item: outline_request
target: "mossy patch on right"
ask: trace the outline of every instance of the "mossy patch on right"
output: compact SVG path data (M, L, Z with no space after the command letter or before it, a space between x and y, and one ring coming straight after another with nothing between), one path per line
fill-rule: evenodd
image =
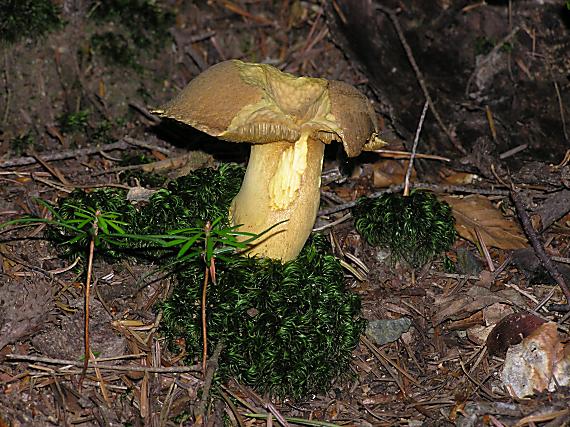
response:
M405 260L414 268L420 267L442 253L450 249L456 239L456 234L451 207L446 203L437 199L433 193L420 190L412 190L409 196L386 193L377 198L363 198L359 200L353 211L357 231L372 245L389 249L393 261Z

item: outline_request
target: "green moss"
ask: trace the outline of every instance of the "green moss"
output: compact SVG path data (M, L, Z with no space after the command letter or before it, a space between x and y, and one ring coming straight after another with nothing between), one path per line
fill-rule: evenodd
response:
M20 155L26 152L30 149L34 147L36 143L35 138L29 133L27 133L14 138L10 142L10 148L16 155Z
M210 168L199 169L188 175L177 179L169 183L166 188L160 190L151 197L148 204L141 209L140 215L134 218L133 229L140 234L159 234L171 230L197 226L202 227L207 220L212 221L219 217L223 217L222 227L228 226L229 222L227 218L230 203L239 190L245 171L244 167L229 163L221 165L218 169Z
M475 40L475 55L485 55L489 53L494 48L495 44L495 42L486 37L482 36L478 36Z
M90 110L81 110L76 112L62 114L57 120L60 131L66 134L74 133L78 133L85 132L89 127L88 118L89 120Z
M28 38L36 40L46 33L63 27L63 23L59 15L59 10L51 0L0 0L0 40L9 43L13 43L24 38Z
M327 390L336 379L347 375L352 353L364 328L364 322L360 316L360 298L345 289L343 271L339 261L330 252L330 245L323 235L315 235L304 247L299 257L287 263L265 258L250 258L231 253L216 261L216 283L208 285L207 304L208 343L211 350L223 342L217 380L224 380L232 376L244 383L277 396L298 398ZM60 202L55 211L55 219L66 220L75 218L78 209L118 213L117 221L124 221L124 232L134 234L163 234L171 230L189 227L202 227L206 221L222 217L221 228L229 225L228 211L231 201L238 191L244 176L244 168L234 164L225 164L216 169L202 169L169 183L167 187L154 194L145 206L136 207L125 200L125 190L107 189L90 192L76 191ZM201 296L205 267L201 255L176 264L176 251L155 248L151 250L146 242L127 240L124 246L116 247L103 240L98 247L98 254L114 257L138 255L172 269L177 279L172 295L158 306L164 313L161 330L171 345L183 337L190 364L200 358L202 346ZM62 227L50 226L48 236L69 254L85 254L91 236L86 235L79 241L68 243L75 236Z
M96 34L91 37L91 44L94 51L101 55L104 61L108 65L117 65L131 68L138 72L142 71L142 67L137 63L137 50L130 45L129 40L125 35L112 32L106 32L101 34Z
M456 238L456 234L451 207L447 203L439 201L434 194L424 191L412 191L410 195L406 197L400 194L384 194L375 199L365 198L360 199L353 211L356 229L370 244L390 249L393 261L404 259L413 267L420 267L443 252L451 248Z
M174 14L170 11L164 9L156 1L148 0L109 0L102 2L95 2L89 16L100 25L112 22L114 30L91 36L91 44L94 51L102 56L106 63L132 68L136 71L141 72L143 68L139 64L143 53L156 53L170 38L168 28L174 24Z
M227 262L218 261L216 265L217 283L208 287L207 308L208 340L211 350L219 342L224 342L219 371L222 379L231 376L261 391L284 397L298 398L327 390L336 378L346 376L353 350L357 344L365 322L359 317L360 301L357 296L345 290L340 262L328 251L329 244L323 235L315 235L307 244L297 259L284 264L275 260L234 256ZM161 305L164 313L162 331L172 342L179 337L184 338L190 361L200 354L202 346L200 300L204 269L200 262L186 264L178 274L178 283L171 297Z
M106 144L116 141L115 135L117 129L124 125L125 121L122 117L111 121L101 117L98 113L93 113L89 108L77 111L64 113L57 118L58 126L61 132L66 135L83 136L90 144Z

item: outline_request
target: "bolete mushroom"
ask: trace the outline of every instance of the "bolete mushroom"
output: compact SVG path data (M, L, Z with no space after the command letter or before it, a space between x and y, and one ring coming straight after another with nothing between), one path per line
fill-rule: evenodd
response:
M315 221L320 199L320 179L325 145L334 140L341 141L348 156L358 156L363 149L375 149L384 143L378 138L376 116L368 99L355 88L343 82L307 77L297 77L265 64L246 63L238 60L229 60L215 65L203 72L190 82L177 97L155 112L159 116L177 120L222 140L252 143L250 157L243 183L230 208L230 217L234 225L241 225L240 231L260 233L285 220L257 240L248 253L288 261L297 256L311 232Z

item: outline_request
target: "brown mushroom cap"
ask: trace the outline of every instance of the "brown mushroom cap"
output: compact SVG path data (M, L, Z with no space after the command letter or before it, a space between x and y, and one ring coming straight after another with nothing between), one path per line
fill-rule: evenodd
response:
M161 116L177 120L224 140L253 143L250 159L241 189L232 202L229 213L234 225L239 225L241 231L259 234L269 230L248 252L285 261L296 257L310 234L316 217L319 204L320 183L324 146L334 140L342 142L348 156L356 156L366 147L377 142L376 116L367 98L354 88L344 83L315 78L294 76L269 65L245 63L238 60L229 60L213 66L192 80L178 96L155 113Z
M352 86L342 81L329 81L329 95L331 102L331 111L336 119L339 126L343 131L342 141L345 151L349 157L354 157L359 155L363 150L367 144L373 145L377 143L378 126L375 112L370 102L362 93Z
M258 143L283 142L296 142L303 133L308 133L310 137L327 144L334 140L342 142L347 153L350 157L359 155L365 144L375 139L377 131L376 116L368 99L353 87L343 82L307 77L297 77L269 65L247 63L237 60L230 60L216 64L193 79L179 95L160 109L153 111L160 116L175 119L211 135L228 141Z

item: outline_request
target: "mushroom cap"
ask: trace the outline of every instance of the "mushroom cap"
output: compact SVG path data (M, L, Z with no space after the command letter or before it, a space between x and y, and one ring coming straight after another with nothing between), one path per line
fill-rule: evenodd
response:
M363 149L367 149L366 145L370 145L371 149L375 149L374 144L385 145L377 139L378 131L378 124L375 111L366 96L352 86L342 81L329 81L329 96L331 100L331 110L343 132L341 141L348 156L353 157L358 156Z
M266 64L247 63L237 60L230 60L216 64L200 74L185 87L180 94L161 108L153 112L159 116L173 119L189 125L208 134L228 141L253 143L294 142L300 138L302 133L308 133L311 138L327 144L334 140L342 142L349 157L358 156L367 143L376 142L377 126L376 115L368 99L355 88L343 82L307 77L297 77Z

